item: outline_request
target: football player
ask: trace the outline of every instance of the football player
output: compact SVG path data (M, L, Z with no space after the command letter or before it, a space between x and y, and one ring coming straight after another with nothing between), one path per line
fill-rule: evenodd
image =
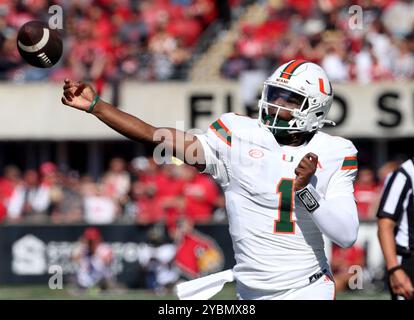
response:
M302 60L293 60L281 66L265 81L259 105L258 120L231 113L224 114L210 126L205 134L193 135L171 128L162 128L172 135L160 141L153 138L157 128L102 101L90 85L65 80L62 100L64 104L89 112L118 132L131 139L156 145L162 143L177 157L201 171L212 175L222 186L225 194L230 233L232 238L236 262L232 272L237 283L237 294L239 299L335 299L335 286L324 249L323 234L342 247L350 247L356 241L359 223L353 193L353 184L357 171L357 150L349 140L329 135L318 130L326 124L335 125L326 118L333 100L332 87L323 69L314 63ZM186 141L182 145L177 141Z

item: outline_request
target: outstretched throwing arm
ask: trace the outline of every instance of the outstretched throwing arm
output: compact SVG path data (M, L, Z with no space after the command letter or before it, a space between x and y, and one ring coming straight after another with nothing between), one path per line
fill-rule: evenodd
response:
M100 99L92 86L83 82L76 82L66 79L63 88L63 95L61 99L62 103L68 106L91 113L107 125L119 133L132 140L151 144L155 146L161 143L163 143L167 151L186 163L194 166L201 171L205 169L205 161L202 147L196 136L190 134L183 131L172 128L158 128L151 125L136 117L124 112ZM165 134L156 135L158 130L162 130Z

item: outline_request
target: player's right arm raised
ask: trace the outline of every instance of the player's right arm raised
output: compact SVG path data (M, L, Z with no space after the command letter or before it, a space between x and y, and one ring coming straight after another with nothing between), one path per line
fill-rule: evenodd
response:
M205 164L205 159L202 146L197 137L188 133L172 128L158 128L151 125L134 116L122 111L115 107L99 99L96 104L91 113L107 125L124 136L136 141L153 144L154 148L158 144L163 143L166 149L181 160L196 167L200 170L204 170ZM81 82L76 82L66 79L64 85L63 90L62 103L71 107L87 112L97 95L94 89L88 84ZM157 139L155 134L158 129L161 129L168 134L162 135L162 139ZM186 152L191 147L191 152Z

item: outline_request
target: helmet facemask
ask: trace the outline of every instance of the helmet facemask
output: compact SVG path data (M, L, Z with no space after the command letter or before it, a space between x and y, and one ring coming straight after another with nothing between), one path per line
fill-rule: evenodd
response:
M283 137L295 133L307 131L313 131L306 127L309 104L308 97L302 93L278 86L270 82L266 81L264 84L264 88L261 99L259 102L259 123L268 128L272 132L275 137ZM286 111L291 115L291 119L287 120L281 118L280 116L281 110L286 116ZM283 105L277 104L279 101L283 100Z

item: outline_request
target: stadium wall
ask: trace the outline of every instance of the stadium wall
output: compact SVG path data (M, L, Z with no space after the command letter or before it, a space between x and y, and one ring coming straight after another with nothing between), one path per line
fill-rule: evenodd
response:
M150 84L131 82L124 82L120 89L119 96L122 109L135 115L154 125L176 127L183 129L196 128L204 129L221 114L230 111L244 113L247 100L252 100L252 94L246 92L246 83L240 84L236 82L223 81L215 83L177 83L173 82ZM14 84L0 84L2 124L0 128L0 140L118 140L123 138L98 121L91 120L86 114L65 107L60 103L61 85L38 83L32 84L28 83L23 86ZM329 117L337 123L337 128L325 129L333 134L353 138L385 138L414 137L414 82L407 83L355 84L334 84L335 99ZM252 81L251 90L257 90L256 101L260 96L260 87L256 81ZM112 92L109 88L103 95L104 99L111 101Z
M73 251L80 236L88 226L81 225L54 226L50 225L0 225L0 254L2 258L0 262L0 284L24 284L35 283L47 285L50 276L49 271L50 266L60 266L66 279L75 273L76 268L71 258ZM148 236L153 225L115 225L99 226L104 241L111 246L114 253L113 269L119 281L130 287L139 287L144 285L143 272L146 262L149 258L149 250L154 247ZM383 259L376 234L377 227L375 222L361 222L358 238L356 244L366 250L366 266L367 274L376 275L383 273ZM235 263L233 256L233 250L227 224L207 224L195 226L198 236L205 237L213 241L215 246L221 251L221 270L232 268ZM332 245L325 237L326 252L329 259Z

